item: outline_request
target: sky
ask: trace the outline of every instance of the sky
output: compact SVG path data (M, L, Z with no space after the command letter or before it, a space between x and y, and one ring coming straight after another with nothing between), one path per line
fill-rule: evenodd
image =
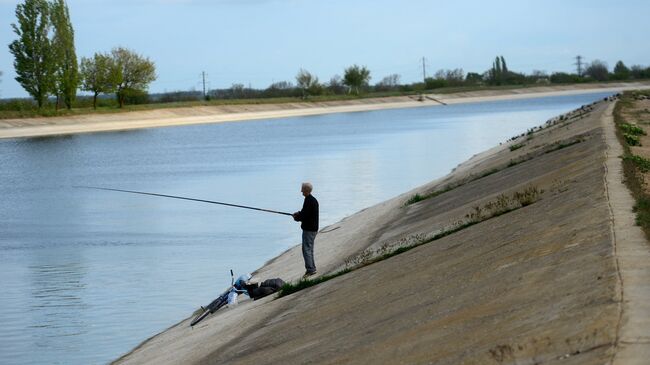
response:
M202 90L201 73L205 71L208 88L229 88L234 82L262 89L277 81L295 81L295 75L302 68L316 75L323 83L353 64L364 65L370 70L373 84L389 74L399 74L403 83L422 80L424 57L427 76L440 69L462 68L466 72L485 72L497 55L504 55L510 70L529 73L533 70L575 72L575 55L582 55L585 61L603 60L612 68L619 59L629 66L636 64L650 66L650 49L648 45L650 0L630 0L623 2L592 0L499 1L371 0L68 0L78 57L90 57L96 52L108 52L115 47L126 47L154 61L158 77L148 88L152 93L185 90ZM7 47L16 37L10 25L16 22L15 10L18 0L0 0L0 97L8 98L29 96L14 79L13 58Z

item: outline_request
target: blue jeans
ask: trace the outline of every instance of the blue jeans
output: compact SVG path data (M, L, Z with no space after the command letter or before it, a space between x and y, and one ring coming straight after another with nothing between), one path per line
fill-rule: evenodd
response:
M306 272L311 273L316 272L316 268L314 260L314 243L317 232L307 231L303 230L302 237L302 251L305 264Z

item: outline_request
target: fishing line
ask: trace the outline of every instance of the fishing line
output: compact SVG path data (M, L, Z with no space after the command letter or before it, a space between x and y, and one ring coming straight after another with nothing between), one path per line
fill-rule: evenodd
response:
M228 203L208 200L192 198L162 194L146 192L119 189L98 187L86 186L72 186L75 188L80 188L102 190L128 193L145 195L162 197L193 201L208 203L233 207L254 210L284 215L292 216L293 214L285 212L277 211L266 209L242 205Z

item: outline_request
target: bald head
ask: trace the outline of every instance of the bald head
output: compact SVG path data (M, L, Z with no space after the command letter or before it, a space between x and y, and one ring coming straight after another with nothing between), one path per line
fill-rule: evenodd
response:
M302 182L301 191L302 193L305 197L311 194L313 188L312 184L308 182L304 182L303 184Z

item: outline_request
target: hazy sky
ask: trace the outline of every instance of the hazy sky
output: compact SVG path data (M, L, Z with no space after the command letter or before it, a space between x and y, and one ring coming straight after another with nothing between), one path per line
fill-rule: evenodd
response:
M105 52L116 46L128 47L154 61L157 67L158 80L151 84L150 92L201 89L200 74L207 71L210 88L226 88L235 82L262 88L275 81L292 81L300 68L306 69L325 81L351 64L365 65L370 69L373 83L392 73L401 74L403 83L422 79L422 57L426 58L427 74L442 68L462 68L466 71L482 72L488 69L496 55L504 55L510 69L522 72L540 71L574 71L574 57L580 53L587 61L598 59L606 61L612 67L619 58L629 65L638 64L650 66L650 20L650 0L632 0L620 2L608 0L485 1L363 0L68 0L76 41L77 56L87 57L98 51ZM0 86L0 97L28 96L14 79L13 58L6 47L16 37L9 25L15 21L16 0L0 0L0 70L4 73Z

